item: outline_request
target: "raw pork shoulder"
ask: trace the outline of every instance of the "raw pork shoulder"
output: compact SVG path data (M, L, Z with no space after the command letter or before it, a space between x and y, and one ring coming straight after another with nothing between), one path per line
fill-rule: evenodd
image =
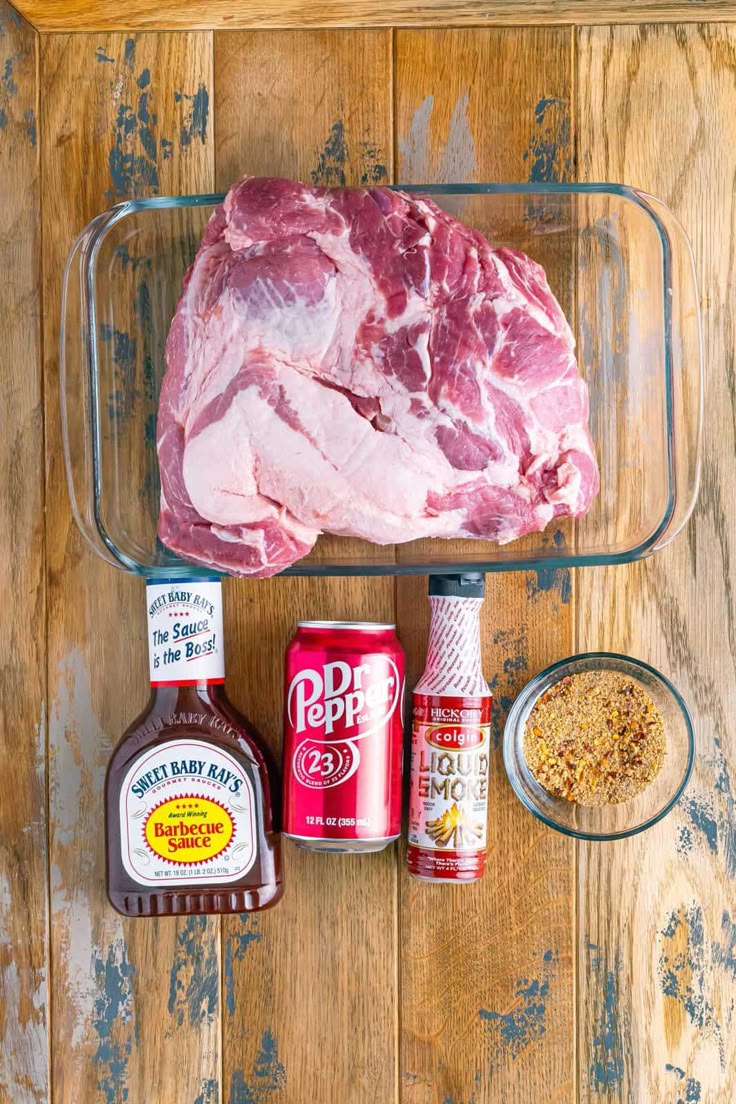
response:
M233 187L210 221L184 287L168 339L158 421L158 447L162 485L159 536L165 545L186 558L236 574L267 576L281 571L308 553L322 530L387 544L427 537L473 537L504 543L544 527L556 516L584 514L598 488L598 470L587 427L588 397L575 360L573 335L538 263L508 248L495 249L480 235L423 198L383 188L326 190L277 179L246 178Z

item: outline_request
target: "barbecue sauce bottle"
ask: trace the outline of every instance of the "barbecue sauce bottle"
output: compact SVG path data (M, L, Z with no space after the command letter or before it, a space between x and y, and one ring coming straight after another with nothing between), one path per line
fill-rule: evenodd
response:
M126 732L113 753L106 779L106 840L108 896L113 906L125 916L155 916L259 911L274 904L282 895L279 812L271 807L277 783L273 764L254 727L234 709L225 695L221 581L199 578L146 584L151 693L147 708Z

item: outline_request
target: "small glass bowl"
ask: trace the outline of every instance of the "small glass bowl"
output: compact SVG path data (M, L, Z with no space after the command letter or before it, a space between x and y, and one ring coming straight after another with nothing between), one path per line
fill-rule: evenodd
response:
M694 736L691 718L681 695L667 678L646 663L620 654L603 652L582 654L559 662L547 668L526 685L516 700L508 716L504 732L503 753L506 772L516 795L529 811L548 826L562 833L579 839L608 841L625 838L641 832L662 820L678 801L688 784L694 762ZM524 753L524 732L527 720L538 699L565 676L592 670L620 672L639 682L652 698L664 721L666 738L665 760L657 776L645 790L627 802L599 807L586 807L552 796L537 782L527 764Z

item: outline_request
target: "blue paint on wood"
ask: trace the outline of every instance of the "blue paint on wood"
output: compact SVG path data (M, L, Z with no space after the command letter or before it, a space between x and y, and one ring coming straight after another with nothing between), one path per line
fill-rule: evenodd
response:
M234 962L242 961L251 945L262 940L262 934L258 917L241 914L240 919L241 926L239 930L230 932L225 947L224 973L225 989L225 1002L228 1013L232 1016L235 1012Z
M151 295L148 280L143 277L139 282L134 299L134 311L138 321L142 347L142 372L143 394L145 398L153 402L156 396L156 379L153 352L151 345L152 323L152 312Z
M514 1060L531 1044L545 1034L547 1007L551 984L556 974L557 951L547 950L542 955L542 972L540 977L517 979L513 1006L507 1011L481 1009L479 1013L481 1019L489 1024L493 1047L497 1055L507 1053Z
M503 673L510 675L526 670L528 665L526 655L522 653L516 654L505 657L502 664Z
M112 142L108 162L112 186L107 193L108 201L160 193L159 161L171 159L174 144L168 137L158 135L158 116L154 108L154 98L150 68L143 68L136 78L136 85L140 91L135 108L129 103L119 103L113 125ZM204 84L192 95L175 93L176 102L184 100L188 103L181 128L180 142L183 148L189 147L197 135L203 143L206 139L209 98ZM124 65L133 72L135 60L135 41L130 39L126 42ZM111 92L116 86L115 82L110 81Z
M664 928L660 931L661 949L658 965L659 984L663 995L677 1001L682 1007L693 1026L706 1037L715 1039L718 1045L721 1063L725 1064L725 1052L721 1028L708 993L709 986L712 982L712 950L709 962L705 938L703 913L700 905L694 904L688 907L682 906L670 915Z
M549 982L536 979L518 979L515 996L520 1002L519 1006L506 1013L483 1009L479 1010L481 1019L497 1024L501 1042L514 1058L534 1040L545 1033L546 1000L549 992Z
M22 22L20 17L14 9L8 5L0 6L0 39L5 37L7 22L9 18L17 27L22 28Z
M310 174L311 183L316 186L345 187L348 181L347 174L348 168L355 160L354 151L349 148L343 118L338 118L333 124L322 149L317 155L315 167ZM360 168L359 182L362 187L371 187L385 182L388 175L383 155L375 145L365 140L358 143L357 158Z
M195 1027L211 1021L217 1012L219 995L219 975L216 944L213 934L208 930L207 918L203 916L193 916L188 918L182 930L177 936L177 947L170 974L168 1010L180 1027L187 1018L190 1025Z
M144 427L144 436L147 447L155 447L156 441L157 417L155 413L152 413L147 416Z
M736 926L728 911L723 911L721 921L721 939L713 941L711 949L713 963L726 971L736 980Z
M262 1035L259 1049L257 1053L251 1075L246 1079L242 1071L234 1071L231 1078L229 1104L263 1104L283 1089L286 1084L286 1071L283 1064L278 1058L276 1041L272 1033L267 1030Z
M101 324L99 333L101 341L106 344L112 343L112 352L111 356L113 369L112 374L115 386L108 396L108 413L111 418L124 418L132 413L137 400L136 379L137 344L135 339L126 332L115 329L106 324Z
M444 1098L442 1104L477 1104L477 1098L474 1092L473 1092L470 1097L465 1097L459 1098L452 1095L449 1095ZM475 1079L476 1086L480 1083L480 1074L476 1072Z
M573 175L573 164L571 138L570 106L568 100L555 97L543 97L536 104L534 110L534 122L527 149L522 156L528 167L528 179L530 183L555 183L569 181ZM544 222L553 217L543 203L532 203L527 205L525 219L534 222Z
M432 1083L431 1079L413 1072L406 1072L401 1076L407 1085L414 1086L424 1085L425 1086L431 1087Z
M712 809L711 798L705 798L692 798L686 801L684 805L685 810L691 821L693 827L699 832L710 850L715 855L718 851L718 822Z
M198 137L202 144L206 143L209 109L209 94L205 84L200 84L196 92L192 94L178 92L174 94L176 103L185 101L188 105L180 131L180 143L182 147L189 147Z
M363 188L388 183L388 174L386 166L382 160L383 155L375 146L367 142L363 142L360 149L361 165L360 183Z
M569 604L571 597L571 574L568 568L542 568L531 573L527 579L526 586L528 597L532 600L536 599L542 594L557 594L562 604ZM552 543L555 551L563 551L567 548L564 534L560 529L553 534ZM542 537L542 547L549 546L548 538Z
M714 752L709 761L716 779L712 792L687 798L680 804L690 822L687 827L690 836L679 837L678 844L681 852L686 853L691 849L691 845L696 842L721 859L730 878L736 878L736 798L729 765L724 753L720 736L714 735Z
M145 124L147 126L150 122L149 99L149 92L142 92L139 98L138 102L137 117L141 124ZM154 151L151 156L155 158L156 153L154 144Z
M35 148L37 144L37 130L35 114L33 109L26 109L23 115L26 135L32 147Z
M429 1079L414 1072L405 1072L402 1076L405 1083L412 1086L419 1085L425 1085L429 1086L433 1083Z
M113 189L108 192L108 199L134 197L149 193L157 194L160 186L158 167L158 142L154 130L157 120L150 107L150 92L142 92L138 99L136 111L127 103L119 104L113 126L113 143L108 160Z
M104 50L103 46L98 46L95 53L95 57L98 62L103 63L115 64L115 58L107 55Z
M157 141L150 127L146 125L140 127L139 132L139 137L141 145L150 161L155 162L157 155Z
M10 98L16 95L18 88L13 76L14 63L18 59L14 56L11 56L6 59L2 78L0 78L5 94Z
M571 596L571 577L568 569L560 568L543 568L534 572L535 578L527 581L527 593L531 599L545 593L556 593L563 604L569 604Z
M688 1077L686 1085L686 1090L684 1099L681 1104L698 1104L701 1100L701 1083L694 1078Z
M135 271L142 267L151 268L151 260L149 256L145 255L135 255L130 253L127 243L124 243L119 246L115 247L114 253L115 257L119 259L123 271L127 271L130 268Z
M105 958L97 957L94 963L94 975L99 994L95 1001L92 1025L98 1041L93 1059L98 1078L97 1087L107 1104L119 1104L128 1100L127 1072L134 1039L138 1041L137 1024L132 1032L124 1027L131 1021L133 1014L132 982L135 972L128 960L125 946L120 943L109 947Z
M124 52L124 63L126 67L132 71L135 65L136 45L135 39L129 38L125 41Z
M503 656L500 670L495 673L489 681L489 687L493 694L493 707L491 719L491 736L494 748L499 748L502 739L506 718L521 685L525 682L528 669L528 646L526 632L516 633L510 630L500 630L493 634L493 643L501 648Z
M595 984L595 1000L598 1005L598 1010L595 1018L591 1060L589 1066L589 1085L597 1093L617 1092L622 1083L625 1071L624 1054L624 1022L619 1007L621 960L619 953L615 954L612 965L608 962L605 955L601 953L598 946L588 941L587 948L591 953L590 968Z
M603 1008L593 1040L594 1058L590 1068L590 1077L591 1083L596 1092L615 1090L622 1080L624 1071L623 1056L621 1052L618 1022L618 991L616 975L610 971L606 974L604 986Z
M544 97L539 100L534 109L534 120L536 128L531 137L528 148L523 155L524 159L529 162L529 181L533 183L552 183L564 181L570 178L572 167L572 159L569 154L571 131L569 101L555 97Z
M679 1093L675 1104L700 1104L702 1090L700 1082L692 1077L686 1077L686 1072L681 1068L666 1062L665 1071L674 1073L680 1082L685 1081L684 1090L684 1096Z
M137 124L137 119L131 107L125 104L121 104L118 109L115 126L126 136L133 134L136 130Z
M219 1104L219 1084L217 1079L207 1079L202 1082L201 1091L195 1099L193 1104Z
M0 65L0 132L5 131L8 125L10 114L10 101L16 94L18 90L13 74L15 62L21 55L14 55L6 58ZM12 144L7 148L8 156L12 155Z
M338 118L333 124L322 151L318 155L315 168L310 174L311 181L315 186L345 187L347 182L346 167L349 161L349 155L345 135L344 121Z

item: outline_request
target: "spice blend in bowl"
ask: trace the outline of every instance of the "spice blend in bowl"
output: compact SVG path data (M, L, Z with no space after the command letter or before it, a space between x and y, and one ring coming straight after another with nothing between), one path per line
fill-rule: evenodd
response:
M674 807L688 783L694 759L694 735L688 709L676 687L662 674L643 661L615 653L597 652L569 657L543 670L522 689L508 714L503 737L503 761L511 787L526 809L546 825L574 838L602 841L627 838L658 823Z
M644 790L660 772L667 751L664 722L651 697L642 684L623 672L612 670L590 670L566 676L549 688L536 703L526 723L524 734L524 752L529 768L539 784L552 795L585 806L610 805L628 801Z

